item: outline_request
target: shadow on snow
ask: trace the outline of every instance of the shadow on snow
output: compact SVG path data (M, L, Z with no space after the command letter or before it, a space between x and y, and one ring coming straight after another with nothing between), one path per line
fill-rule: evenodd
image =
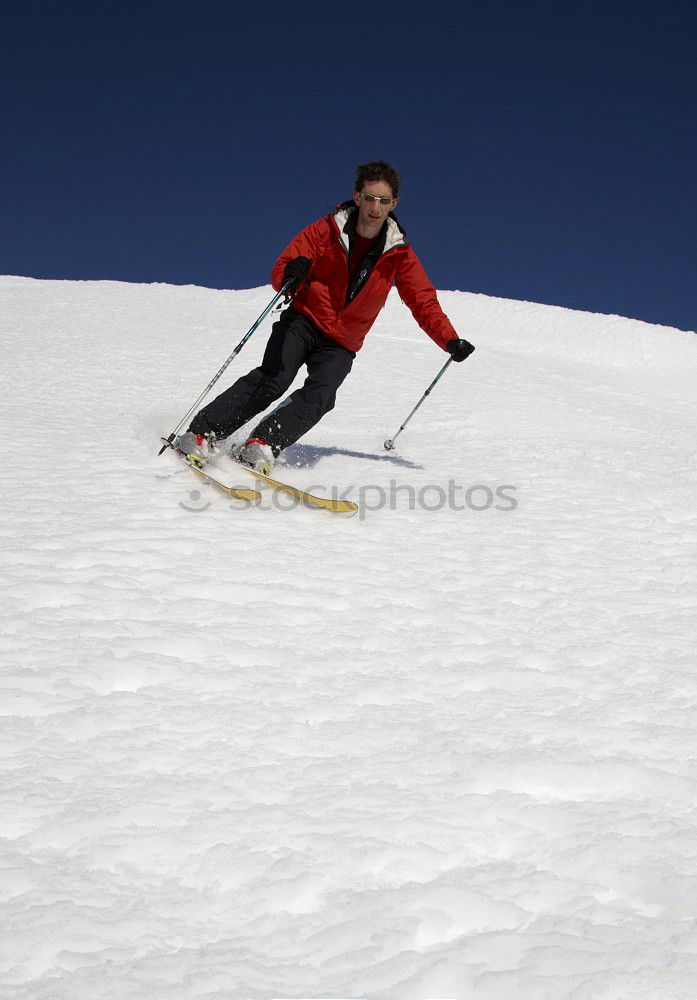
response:
M285 464L291 467L310 468L316 465L321 459L333 456L339 456L363 459L378 462L384 462L404 468L418 469L423 467L416 463L402 458L392 453L367 453L334 447L324 447L299 444L288 446L283 453Z

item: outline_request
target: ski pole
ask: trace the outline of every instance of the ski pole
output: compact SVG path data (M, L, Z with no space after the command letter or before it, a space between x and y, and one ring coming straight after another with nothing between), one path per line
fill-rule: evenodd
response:
M179 430L190 418L193 412L197 411L202 401L241 350L245 344L261 323L274 307L280 298L286 294L294 279L288 279L257 319L213 378L167 439L163 438L164 443L158 454L161 455L167 448L171 446Z
M384 443L385 450L392 450L396 439L403 430L413 415L426 398L452 362L454 358L450 357L444 365L405 420L399 428L393 438L388 438Z

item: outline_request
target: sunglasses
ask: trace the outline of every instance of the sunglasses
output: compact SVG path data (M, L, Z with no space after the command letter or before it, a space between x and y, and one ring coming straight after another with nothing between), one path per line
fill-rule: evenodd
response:
M390 205L394 200L392 197L384 196L378 196L361 192L360 198L368 204L372 204L378 202L382 205Z

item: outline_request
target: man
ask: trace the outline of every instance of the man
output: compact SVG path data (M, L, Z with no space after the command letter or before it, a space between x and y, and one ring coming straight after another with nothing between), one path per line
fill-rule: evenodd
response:
M311 429L334 405L337 390L348 374L356 354L386 300L393 282L421 328L457 361L463 361L475 348L457 334L439 305L435 291L394 214L399 194L399 174L395 168L382 160L358 166L352 201L343 202L334 212L303 229L284 250L272 270L271 281L277 292L290 278L293 300L273 326L261 365L237 381L196 415L188 431L175 440L178 451L204 463L216 438L225 438L284 395L304 363L308 373L305 383L258 423L245 443L233 453L238 460L268 475L279 453Z

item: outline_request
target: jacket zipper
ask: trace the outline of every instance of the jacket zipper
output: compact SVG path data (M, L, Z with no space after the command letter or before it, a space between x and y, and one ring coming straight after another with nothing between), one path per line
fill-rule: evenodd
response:
M336 230L336 234L341 247L346 255L347 275L347 288L344 307L345 308L351 303L367 283L371 274L379 260L384 256L397 249L406 245L403 240L387 249L383 249L370 268L366 270L362 267L358 273L354 282L354 292L350 294L351 290L348 286L348 276L349 254L347 247L345 246L341 231L336 223L334 217L332 217Z

